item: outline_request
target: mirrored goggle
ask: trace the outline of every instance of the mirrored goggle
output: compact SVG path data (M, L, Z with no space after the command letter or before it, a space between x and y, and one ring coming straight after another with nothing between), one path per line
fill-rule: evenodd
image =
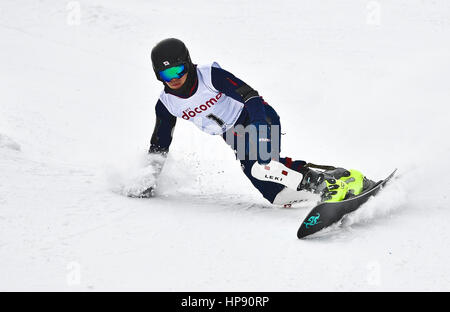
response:
M186 72L185 69L185 65L181 64L182 65L175 66L164 70L159 72L160 77L164 80L164 81L169 82L173 79L178 79L182 77Z

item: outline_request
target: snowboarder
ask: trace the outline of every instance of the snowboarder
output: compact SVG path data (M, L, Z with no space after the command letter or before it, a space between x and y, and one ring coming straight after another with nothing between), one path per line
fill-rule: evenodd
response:
M287 205L308 198L307 194L319 194L322 201L339 201L358 194L373 185L372 181L365 178L361 172L328 166L319 166L279 155L281 134L280 127L280 119L274 108L264 101L257 91L231 73L221 68L217 63L201 66L194 64L184 43L178 39L171 38L160 41L152 50L151 59L156 78L165 85L155 108L156 122L150 145L149 154L155 156L152 161L156 177L162 168L171 144L173 131L178 117L195 123L201 130L211 134L220 135L231 146L240 162L244 173L264 197L273 204ZM135 197L150 197L154 195L155 185L151 185L139 194L134 194Z

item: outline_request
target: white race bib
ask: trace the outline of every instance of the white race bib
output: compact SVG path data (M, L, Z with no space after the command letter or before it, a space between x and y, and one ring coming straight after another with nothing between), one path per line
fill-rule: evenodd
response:
M192 122L203 131L214 135L223 133L228 130L234 125L240 114L243 108L244 104L229 97L215 89L211 80L211 67L221 68L215 61L213 64L197 67L198 83L197 91L190 98L181 98L163 91L160 96L161 101L172 115Z

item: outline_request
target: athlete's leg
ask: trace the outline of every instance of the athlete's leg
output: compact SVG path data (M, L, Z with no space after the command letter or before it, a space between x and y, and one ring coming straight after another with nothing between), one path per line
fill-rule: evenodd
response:
M262 195L272 203L281 204L288 204L294 202L303 200L306 194L319 193L322 200L331 201L339 201L365 190L367 185L370 185L362 174L355 170L346 170L342 168L338 168L332 171L328 170L322 171L313 170L305 161L299 160L293 160L288 157L278 157L279 164L273 164L274 160L267 166L258 165L256 160L251 160L246 152L244 159L240 159L242 168L245 174L256 188L260 191ZM273 131L279 133L278 142L279 151L281 151L281 128L280 119L277 113L269 104L264 106L266 113L266 117L267 123L272 127L280 127L279 131ZM244 107L243 112L238 120L237 124L247 127L250 123L249 117ZM235 151L238 157L236 148L238 135L232 129L231 142L226 141ZM287 174L289 169L298 172L298 174L291 172L290 177L293 175L297 179L285 179L281 174ZM248 146L248 142L247 133L244 133L245 137L245 146ZM226 132L224 139L231 134ZM272 142L276 141L272 134ZM275 173L270 171L275 168ZM278 177L274 176L278 173Z
M268 200L273 203L278 194L287 187L285 185L275 182L258 179L253 176L251 172L253 167L257 161L249 159L248 155L246 155L245 159L240 159L242 169L244 173L258 191ZM278 151L281 151L281 128L280 119L277 113L270 105L266 104L264 107L266 111L266 122L272 127L280 127L279 131L277 131L279 134L278 142L279 146ZM288 157L279 157L278 161L290 169L300 172L305 171L303 167L306 163L305 161L297 160L293 160ZM224 134L224 138L230 146L234 149L237 155L237 142L239 135L232 130ZM238 122L241 125L245 127L251 124L247 113L244 107L244 110ZM244 144L248 144L247 140Z

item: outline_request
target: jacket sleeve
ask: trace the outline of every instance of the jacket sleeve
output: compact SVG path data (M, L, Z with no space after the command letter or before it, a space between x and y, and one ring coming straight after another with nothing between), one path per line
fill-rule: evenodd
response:
M212 67L211 72L212 84L217 90L234 99L244 104L248 111L251 122L258 121L263 121L266 119L266 115L264 107L264 101L257 91L252 88L243 81L238 78L231 73L221 68Z
M169 150L169 147L172 141L172 136L173 132L176 122L176 117L171 114L159 99L155 107L156 119L155 126L151 140L150 144L149 153L162 153L166 154Z

